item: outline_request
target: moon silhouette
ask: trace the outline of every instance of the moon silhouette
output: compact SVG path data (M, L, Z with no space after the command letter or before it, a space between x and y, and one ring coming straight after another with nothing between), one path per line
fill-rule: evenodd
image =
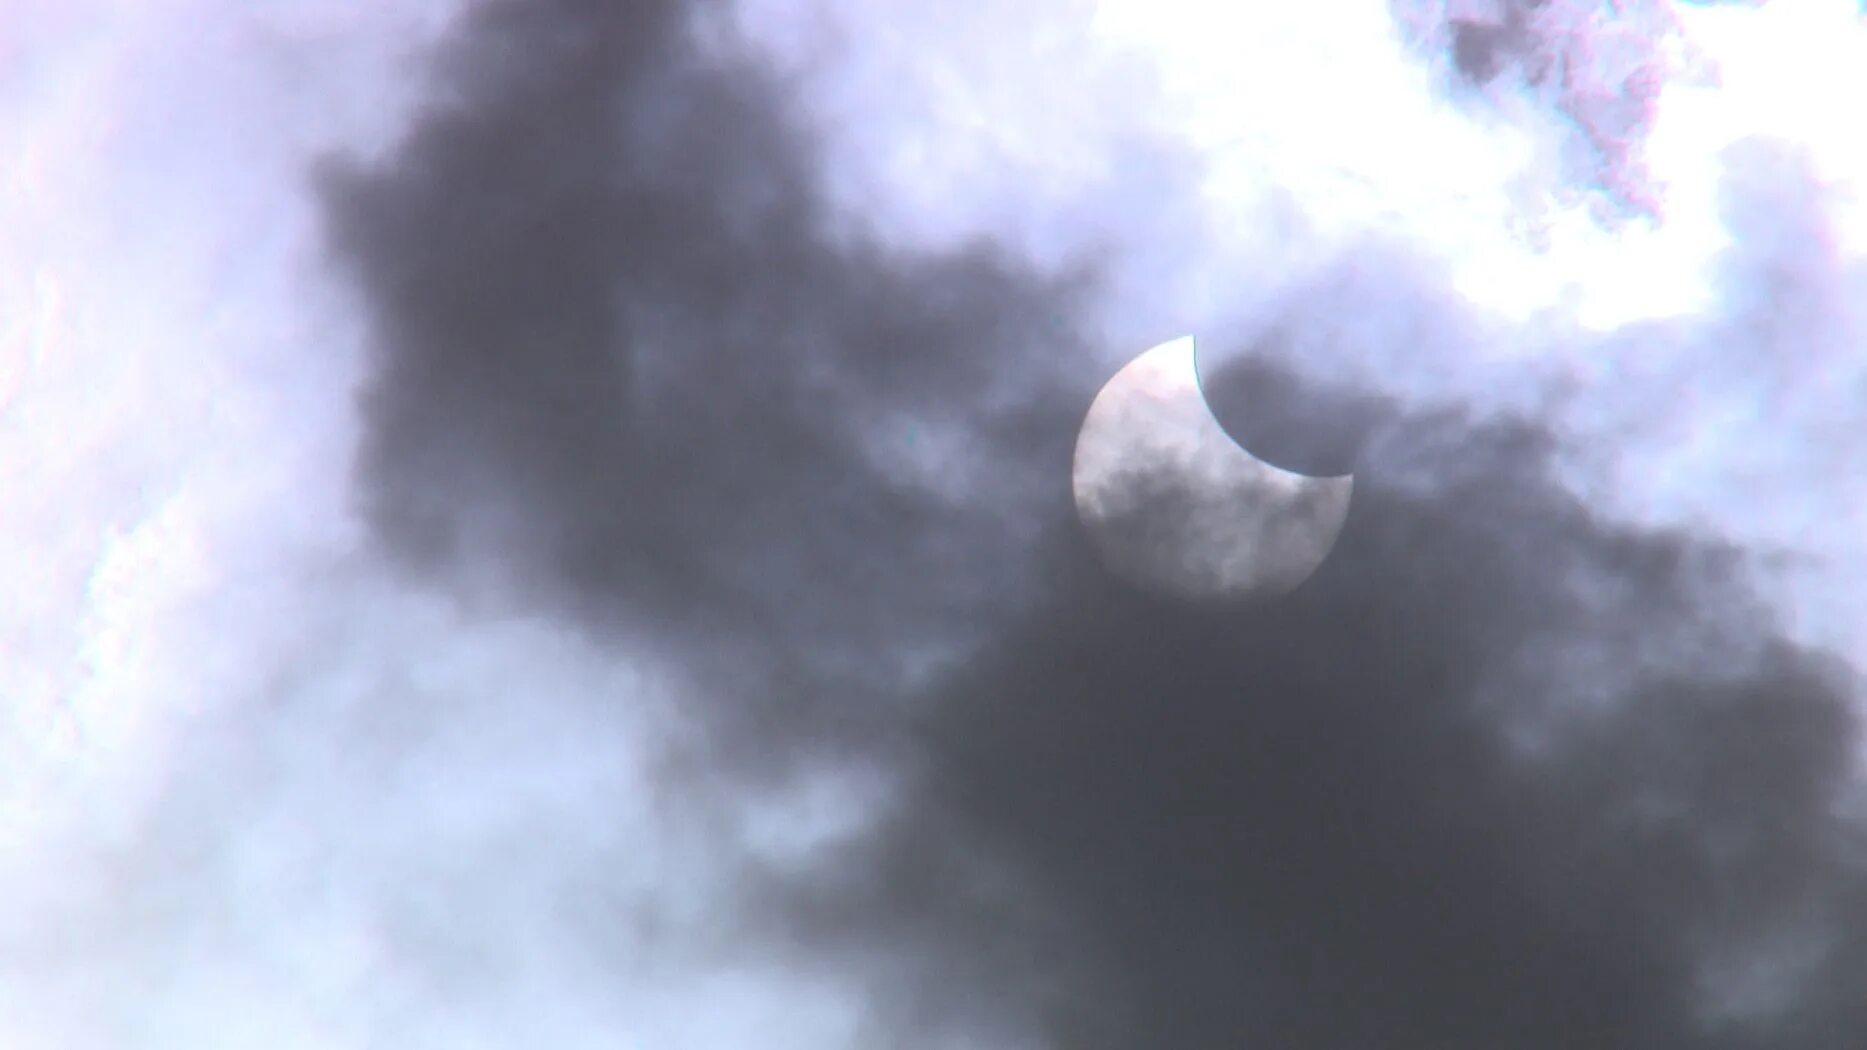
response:
M1259 459L1235 442L1213 415L1199 384L1194 339L1190 336L1157 345L1123 367L1105 384L1088 409L1075 446L1072 483L1078 514L1095 548L1111 570L1143 589L1200 601L1274 597L1289 593L1309 577L1330 553L1345 521L1352 493L1354 475L1312 476L1285 470Z

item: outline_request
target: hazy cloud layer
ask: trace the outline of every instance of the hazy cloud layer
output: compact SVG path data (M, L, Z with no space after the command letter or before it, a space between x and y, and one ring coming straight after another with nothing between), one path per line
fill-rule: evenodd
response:
M1287 187L1298 129L1420 89L1467 93L1467 111L1352 156L1369 163L1462 144L1458 127L1514 127L1547 156L1598 159L1535 174L1638 211L1642 96L1590 108L1665 51L1671 8L1630 4L1605 27L1562 5L1366 5L1338 28L1272 19L1235 40L1274 136L1213 148L1172 69L1144 61L1179 23L1058 1L998 17L826 3L788 19L776 4L505 0L353 23L310 3L189 43L116 44L148 98L104 144L105 86L73 78L67 134L21 133L35 159L3 231L34 238L35 277L0 290L35 311L0 450L44 500L0 517L34 598L4 610L0 690L33 702L18 751L66 756L7 768L0 1036L19 1046L149 1046L1178 1047L1848 1049L1867 1026L1867 867L1858 779L1859 512L1860 264L1833 235L1841 197L1806 150L1758 138L1724 154L1712 308L1600 332L1560 304L1525 320L1477 305L1461 286L1456 206L1370 223L1320 213L1327 194ZM1295 469L1358 474L1348 523L1331 559L1289 599L1257 606L1187 605L1136 593L1100 566L1072 511L1068 471L1078 423L1102 380L1149 344L1196 333L1214 414L1246 446ZM1333 42L1358 62L1385 49L1441 66L1330 102L1339 67L1275 59ZM350 32L375 40L326 105L321 43ZM213 100L195 149L165 130L176 100ZM1618 40L1631 49L1590 88L1557 75ZM81 251L32 215L87 215ZM239 64L273 47L304 80ZM142 183L70 180L70 170L135 169ZM1448 153L1449 183L1492 177ZM120 41L169 39L131 19Z
M376 330L360 486L385 543L444 581L495 567L548 609L603 632L644 631L709 685L689 698L729 741L705 780L729 792L770 784L771 760L892 762L896 788L869 831L785 874L747 880L747 921L808 962L872 985L887 1040L912 1045L950 1027L1029 1025L1055 1046L1743 1046L1840 1047L1859 1028L1864 874L1843 816L1855 732L1845 665L1794 646L1746 591L1740 555L1713 536L1641 531L1593 513L1555 480L1559 421L1361 394L1360 486L1348 531L1321 573L1290 601L1262 609L1174 608L1109 582L1072 529L1066 454L1095 375L1071 375L1059 286L1002 248L895 252L833 230L809 133L758 68L695 68L668 8L640 4L623 13L563 4L491 7L446 53L440 102L384 165L327 180L338 260L356 274ZM1294 301L1287 339L1336 312L1381 310L1363 291L1388 283L1408 292L1371 335L1428 340L1460 310L1426 266L1390 249L1379 264ZM951 635L950 619L984 635L923 688L900 687L891 667ZM910 429L972 442L933 482L911 474ZM1750 287L1775 251L1749 237L1739 282ZM1763 151L1739 170L1777 186L1783 178ZM1694 332L1705 354L1743 343ZM1732 218L1764 205L1736 188ZM1767 311L1810 283L1792 274ZM1738 381L1743 361L1703 362Z

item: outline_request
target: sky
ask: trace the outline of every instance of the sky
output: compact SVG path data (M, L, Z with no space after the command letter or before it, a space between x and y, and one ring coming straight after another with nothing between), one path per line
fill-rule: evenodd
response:
M1867 810L1859 729L1867 655L1867 487L1858 476L1867 375L1867 158L1847 111L1867 87L1867 22L1858 4L1395 0L1318 5L1064 0L908 7L865 0L405 0L0 1L0 1043L16 1048L809 1048L1846 1050L1867 1021ZM1097 560L1069 499L1072 442L1100 384L1143 349L1191 333L1215 418L1247 448L1290 469L1356 475L1347 525L1315 576L1279 600L1189 604L1130 587Z

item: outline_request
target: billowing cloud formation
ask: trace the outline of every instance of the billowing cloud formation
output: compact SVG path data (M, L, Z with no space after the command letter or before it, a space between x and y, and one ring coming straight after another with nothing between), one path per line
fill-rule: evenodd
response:
M97 126L137 131L88 181L7 172L44 214L86 215L87 250L49 244L34 273L33 353L0 391L32 407L0 440L50 498L0 511L35 597L6 620L0 688L68 716L18 749L88 757L25 781L7 753L0 1036L30 1046L821 1046L1850 1048L1866 1020L1867 902L1856 769L1859 630L1859 267L1835 234L1841 199L1820 156L1756 139L1724 155L1710 307L1602 332L1559 305L1522 321L1474 305L1471 271L1502 268L1483 187L1515 139L1467 130L1517 122L1543 154L1595 147L1537 122L1607 119L1528 75L1533 57L1591 52L1530 12L1383 7L1184 29L1166 3L914 15L872 6L501 0L384 21L370 59L325 81L318 33L367 32L310 3L277 6L265 46L304 61L303 80L260 75L248 13L228 36L147 37L131 88L62 95L81 117L118 98L122 119L30 138L34 166L72 158ZM1190 608L1126 588L1095 560L1070 508L1070 448L1091 395L1134 352L1194 332L1216 416L1275 461L1359 473L1351 520L1323 569L1277 605ZM1436 81L1400 56L1451 52L1448 19L1517 18L1481 114L1432 111ZM98 436L134 397L101 383L155 346L174 358L116 446ZM123 490L155 508L87 574L82 544L136 514L78 489ZM1268 133L1215 148L1189 97L1222 99ZM1197 37L1231 58L1187 74L1139 58ZM82 613L82 648L62 657L64 600ZM182 143L164 129L180 110L216 134ZM1554 176L1593 193L1605 183L1585 164ZM1326 211L1337 191L1387 205Z
M954 469L967 441L1067 443L1071 400L1056 401L1041 425L1026 402L1068 361L1063 283L1042 281L987 244L926 259L836 240L826 231L805 133L771 96L782 88L769 77L692 67L673 11L652 2L613 15L494 6L448 52L442 102L380 172L332 172L327 182L336 252L357 274L379 336L380 368L364 397L368 429L360 475L370 514L390 546L417 562L497 557L596 616L647 617L664 626L687 620L699 636L798 632L797 649L873 648L866 634L949 614L991 551L984 514L953 511L955 499L1012 515L1037 477Z
M361 493L387 547L442 582L494 570L531 600L602 635L644 633L707 686L693 696L719 741L706 782L730 794L818 764L881 762L892 785L868 830L787 869L744 873L748 935L871 989L883 1039L914 1046L946 1027L1002 1026L1059 1047L1298 1045L1313 1047L1842 1047L1860 1027L1867 882L1844 811L1855 731L1847 666L1785 639L1723 538L1615 524L1558 483L1559 420L1365 393L1356 444L1364 484L1337 553L1299 594L1273 608L1185 609L1123 590L1087 554L1067 510L1067 449L1095 376L1070 375L1072 339L1044 323L1063 303L1058 287L1007 250L887 251L838 223L820 190L810 137L769 75L702 60L668 7L491 6L445 52L436 104L384 164L327 176L334 248L374 318ZM1367 310L1358 283L1404 284L1422 315L1457 316L1456 297L1397 253L1292 305L1290 332L1337 311ZM908 657L960 639L959 657L928 678L902 677ZM917 476L912 432L962 451Z

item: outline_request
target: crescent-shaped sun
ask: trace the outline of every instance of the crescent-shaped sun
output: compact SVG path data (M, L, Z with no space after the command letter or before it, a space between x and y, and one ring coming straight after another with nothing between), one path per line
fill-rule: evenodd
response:
M1077 512L1095 548L1110 569L1142 588L1191 599L1228 599L1278 596L1292 591L1311 575L1329 554L1345 522L1353 487L1353 475L1318 477L1289 472L1260 460L1235 442L1214 417L1199 384L1194 340L1190 336L1163 343L1139 355L1106 383L1088 409L1075 446L1072 483Z

